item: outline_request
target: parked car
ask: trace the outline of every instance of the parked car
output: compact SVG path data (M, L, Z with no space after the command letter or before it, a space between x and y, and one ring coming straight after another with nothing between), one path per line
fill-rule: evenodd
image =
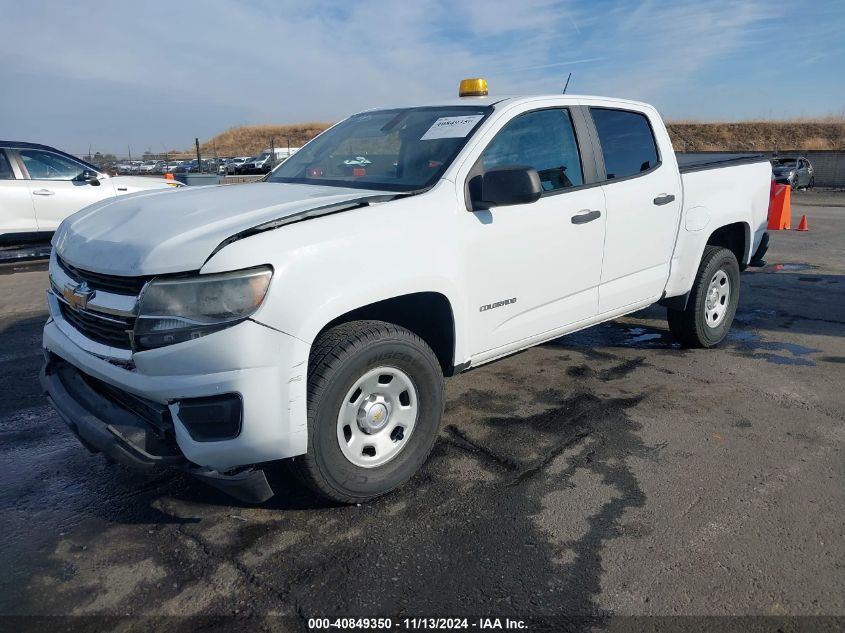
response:
M771 168L765 158L704 159L679 168L668 132L654 107L629 100L555 94L546 96L444 99L439 105L366 111L332 127L278 167L266 181L244 186L200 187L170 195L149 195L95 206L61 224L50 263L50 319L44 327L42 384L56 410L89 449L101 451L117 462L142 467L176 466L245 501L260 502L274 494L262 469L268 462L284 459L315 492L338 502L357 503L379 496L406 482L426 460L439 434L446 377L659 302L666 306L670 331L685 346L707 348L724 341L737 310L742 269L765 254Z
M91 164L52 147L33 143L0 141L0 240L12 241L42 233L52 233L65 218L93 203L120 195L147 190L164 189L182 185L158 178L134 176L111 176Z
M227 163L226 168L226 173L230 175L241 173L240 171L243 167L244 163L251 159L248 157L237 157L232 159Z
M139 168L139 174L144 175L161 174L164 162L159 160L149 160L143 161Z
M793 190L801 188L811 189L814 185L814 170L809 160L804 157L799 156L797 157L776 157L771 159L772 171L776 181L780 184L789 184Z
M247 161L242 168L244 173L268 173L274 167L288 158L296 152L299 148L276 148L274 149L266 149L259 155Z

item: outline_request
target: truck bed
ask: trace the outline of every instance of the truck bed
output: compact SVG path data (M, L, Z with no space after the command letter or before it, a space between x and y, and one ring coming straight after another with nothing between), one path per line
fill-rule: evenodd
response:
M761 162L768 162L767 158L761 154L725 153L699 153L695 152L683 153L676 152L676 156L680 172L685 173L731 166Z

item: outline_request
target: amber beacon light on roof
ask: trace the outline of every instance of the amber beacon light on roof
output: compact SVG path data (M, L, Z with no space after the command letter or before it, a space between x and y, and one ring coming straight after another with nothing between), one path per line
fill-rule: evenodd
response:
M487 81L482 78L472 78L461 80L459 88L459 97L486 96L488 95L488 90Z

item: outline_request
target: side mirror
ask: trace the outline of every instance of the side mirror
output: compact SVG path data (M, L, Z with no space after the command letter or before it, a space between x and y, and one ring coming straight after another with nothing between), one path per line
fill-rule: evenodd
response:
M543 191L538 172L531 167L519 166L506 166L492 169L484 173L481 177L480 187L476 188L478 199L473 200L473 208L484 208L533 203L541 197Z
M89 170L85 170L75 178L75 180L89 184L93 186L100 186L99 176L96 172Z

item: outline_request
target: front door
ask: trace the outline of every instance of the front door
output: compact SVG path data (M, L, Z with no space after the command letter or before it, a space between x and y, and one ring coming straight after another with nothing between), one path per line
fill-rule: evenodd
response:
M104 198L114 196L114 190L108 179L95 185L76 179L87 169L84 165L59 154L45 150L35 149L20 149L18 152L29 175L29 187L40 231L55 231L63 219L85 207Z
M549 108L521 114L506 124L486 147L475 167L483 170L509 165L529 166L537 170L545 193L534 203L494 208L466 213L463 221L465 226L470 321L469 326L471 350L477 360L491 358L534 342L539 337L569 324L591 318L596 314L605 225L604 201L600 186L584 187L584 174L570 112L567 108Z
M22 233L33 233L38 231L34 209L27 182L22 179L16 169L13 169L10 157L5 150L0 149L0 236L4 235Z

